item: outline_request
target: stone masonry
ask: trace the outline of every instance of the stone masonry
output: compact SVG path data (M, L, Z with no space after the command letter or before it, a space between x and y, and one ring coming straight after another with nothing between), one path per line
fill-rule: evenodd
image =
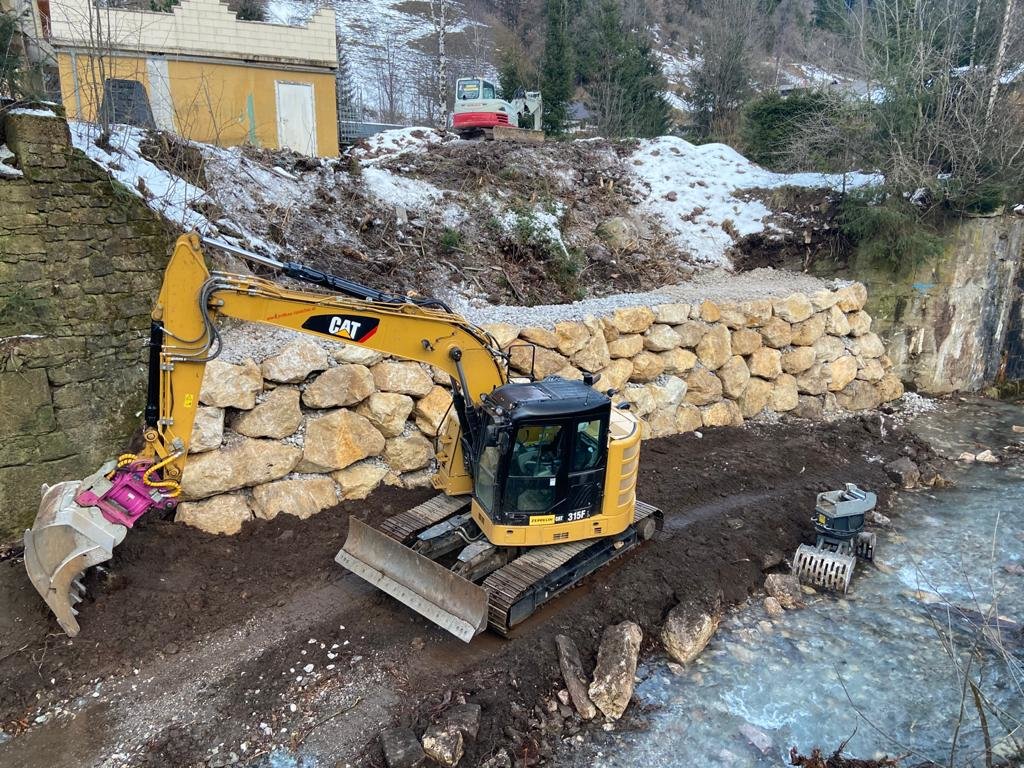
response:
M0 489L0 542L14 539L30 524L38 508L41 484L83 477L126 446L143 403L149 314L169 252L170 239L161 222L138 197L72 147L66 122L60 118L15 112L0 116L0 146L5 144L16 156L21 177L0 176Z
M306 518L345 499L363 499L382 483L407 487L428 486L433 473L434 439L451 402L447 379L425 365L395 360L352 345L331 345L297 334L289 339L248 327L254 334L239 343L258 357L212 362L207 368L190 459L183 478L184 499L176 518L214 533L235 533L251 518L271 519L282 512ZM642 420L644 437L658 437L713 427L737 425L766 413L790 413L810 420L875 408L902 395L903 388L863 306L868 295L863 285L856 283L834 290L732 304L668 304L620 309L607 316L557 324L552 328L484 325L509 357L513 375L583 377L583 372L600 373L599 389L618 389L614 402L626 402ZM225 348L231 350L234 333L225 333Z

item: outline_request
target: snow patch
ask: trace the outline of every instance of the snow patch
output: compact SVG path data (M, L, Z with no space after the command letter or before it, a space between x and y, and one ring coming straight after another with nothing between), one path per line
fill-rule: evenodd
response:
M7 111L7 115L22 115L53 118L59 117L53 111L45 109L33 108L15 108Z
M363 169L362 178L369 191L380 200L391 205L404 207L408 210L424 210L442 198L443 192L435 186L427 182L416 179L399 176L381 168L372 167Z

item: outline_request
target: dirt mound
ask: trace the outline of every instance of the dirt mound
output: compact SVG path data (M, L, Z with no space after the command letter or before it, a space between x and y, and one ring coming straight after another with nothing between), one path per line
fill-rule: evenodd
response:
M97 706L109 708L117 727L95 735L97 753L116 748L148 765L177 766L204 762L212 745L263 751L293 747L310 755L381 765L376 732L394 721L425 725L450 701L467 699L484 707L480 735L469 747L465 765L477 765L499 746L514 746L517 754L543 752L544 740L529 723L532 706L560 685L553 635L570 634L591 666L603 626L630 618L644 627L647 649L664 614L681 599L695 604L743 601L809 534L815 493L853 481L878 492L880 509L885 509L892 486L877 458L894 459L913 440L894 427L881 436L877 415L831 425L781 424L717 430L650 441L643 445L639 497L665 510L665 529L638 551L602 571L528 620L508 641L484 634L467 647L338 567L332 559L344 538L349 513L377 522L426 498L430 493L384 489L364 502L343 505L304 522L284 515L271 522L249 524L238 537L216 537L156 519L139 528L119 547L106 576L93 580L90 600L82 606L83 633L72 642L58 634L16 561L0 565L0 718L14 738L0 753L21 765L75 765L60 751L67 746L59 728L29 727L37 712L78 706L78 723ZM300 668L309 660L317 671L305 675ZM317 723L334 714L330 727Z

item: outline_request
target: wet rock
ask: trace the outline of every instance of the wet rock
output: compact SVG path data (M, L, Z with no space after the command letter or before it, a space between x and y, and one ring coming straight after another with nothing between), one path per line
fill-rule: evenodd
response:
M174 521L186 524L212 534L236 534L241 530L242 524L252 518L252 511L244 495L240 493L222 494L214 498L197 501L183 502L178 505Z
M240 365L234 365L215 358L206 364L200 394L200 401L206 405L223 408L230 407L245 410L253 408L256 402L256 395L263 390L263 378L257 365L251 359Z
M383 731L380 735L381 744L386 764L390 768L417 768L426 760L426 755L420 743L411 729L405 728L396 728Z
M428 757L445 768L451 768L459 763L464 753L464 738L462 732L445 724L436 724L428 727L422 738L422 744L423 750Z
M590 698L583 667L579 652L574 642L565 635L555 635L555 641L559 657L559 664L565 685L574 707L583 719L590 720L596 715L597 709Z
M593 679L588 691L591 700L608 719L616 720L625 712L633 693L637 661L643 633L638 625L632 622L627 621L620 624L607 626L603 632Z
M802 607L802 590L798 579L795 575L787 574L770 574L765 581L765 589L769 596L775 599L783 609L791 609Z
M365 365L343 364L327 370L307 386L302 396L302 401L306 406L319 409L354 405L360 403L370 396L376 389L374 377Z
M380 455L385 447L385 438L366 418L349 409L340 409L327 415L310 419L307 424L302 459L297 471L308 472L327 472L344 468L368 457Z
M302 455L301 449L269 440L243 438L222 450L200 454L191 458L184 471L182 478L182 495L185 500L196 500L281 479L295 468Z
M384 361L372 367L371 372L373 380L377 389L386 392L393 392L418 397L422 397L430 392L434 385L433 381L420 364L406 361Z
M670 611L661 629L661 640L667 652L677 663L687 664L694 660L705 648L717 629L721 618L720 614L700 610L691 605L679 604Z
M383 392L374 392L355 408L356 412L367 419L385 438L396 437L404 431L408 419L414 408L414 401L411 397L399 393Z
M232 420L231 427L237 433L253 438L268 438L279 439L293 435L302 423L302 415L299 405L300 392L292 387L278 387L269 393L251 410L240 413Z
M999 463L1000 459L991 450L987 449L980 452L975 455L975 461L979 462L992 464Z
M919 486L920 476L920 471L915 463L908 457L905 456L888 463L884 467L887 474L893 481L898 483L902 489L911 489Z
M976 459L975 454L968 452L962 452L957 458L957 460L966 463L973 463Z
M442 386L435 386L428 394L416 402L414 413L417 425L424 434L431 436L437 436L444 418L448 413L452 403L452 394Z
M224 418L224 408L200 406L196 411L189 447L189 453L193 455L219 448L223 440Z
M768 755L774 750L774 743L771 737L767 733L753 725L748 723L743 723L739 728L740 733L745 737L750 744L754 747L763 755Z
M287 513L302 519L306 519L338 503L337 487L330 477L301 477L292 479L285 479L258 486L253 489L253 511L256 517L266 520L272 520L280 513Z
M443 719L445 724L460 731L466 740L475 740L479 731L482 709L479 704L470 703L453 706L444 712Z
M327 370L329 363L327 351L313 340L306 338L297 338L284 346L279 353L265 360L260 367L264 378L279 383L298 383L304 381L311 372Z

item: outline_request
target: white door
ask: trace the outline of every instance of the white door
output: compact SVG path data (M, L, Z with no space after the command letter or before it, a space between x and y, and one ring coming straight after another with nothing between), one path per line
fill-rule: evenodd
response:
M316 136L316 125L313 88L311 84L280 81L276 81L276 94L278 139L279 147L288 148L300 153L312 156L317 153Z

